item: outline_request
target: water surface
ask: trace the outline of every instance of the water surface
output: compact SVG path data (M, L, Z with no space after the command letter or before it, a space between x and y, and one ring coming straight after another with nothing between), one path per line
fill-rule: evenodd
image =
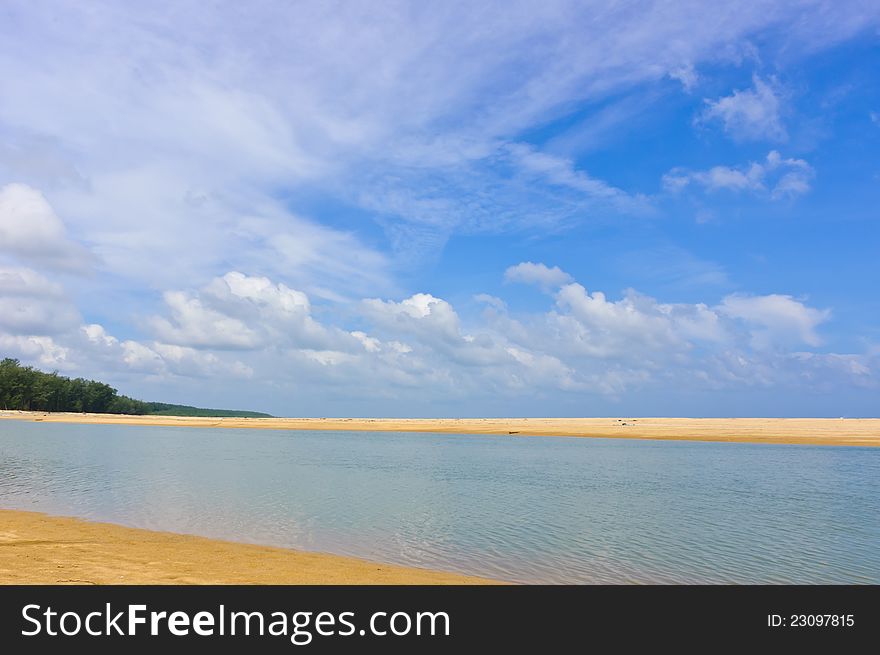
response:
M0 420L0 507L74 516L138 527L357 556L380 561L467 573L520 582L567 583L601 582L752 583L880 583L880 449L577 438L526 437L55 424Z

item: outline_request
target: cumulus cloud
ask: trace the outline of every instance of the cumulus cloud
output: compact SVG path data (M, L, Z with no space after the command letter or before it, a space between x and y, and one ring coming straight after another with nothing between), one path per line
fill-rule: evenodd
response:
M545 290L550 290L572 281L572 277L557 266L550 268L543 263L523 262L507 269L504 274L505 281L514 283L533 284L538 286Z
M275 284L266 277L248 276L233 270L220 278L215 278L205 289L205 294L210 297L219 305L244 317L259 314L264 318L270 318L280 321L291 319L307 318L311 310L310 302L306 294L295 289L291 289L282 283Z
M652 389L738 389L756 387L819 388L829 379L867 389L880 383L876 354L810 352L822 344L819 330L832 314L787 295L727 295L715 303L668 303L629 289L617 298L579 283L560 270L534 264L511 268L527 282L547 285L553 302L545 311L514 313L493 295L487 298L496 309L465 320L448 300L422 292L399 300L372 298L358 304L347 321L338 316L319 321L308 295L265 277L232 271L195 290L185 289L165 294L165 313L152 319L153 339L119 339L97 323L70 325L50 335L35 333L28 324L0 324L0 347L10 355L70 373L104 372L111 381L133 375L165 382L187 378L215 378L244 394L260 389L287 390L297 398L303 394L342 395L353 403L381 398L387 401L430 397L436 404L462 400L506 403L522 394L565 394L573 398L618 398ZM62 298L62 288L33 272L6 271L0 278L6 296ZM347 328L349 320L364 327Z
M399 302L370 299L364 300L362 304L366 315L379 325L398 333L427 336L432 340L438 340L448 343L456 343L461 340L460 321L456 312L447 301L425 293L418 293Z
M579 283L562 286L556 297L560 312L550 315L550 321L556 332L556 340L560 348L570 348L581 353L603 358L612 357L639 358L647 354L654 357L661 356L676 348L686 350L690 349L693 341L721 341L724 337L724 330L715 312L702 304L693 305L660 303L650 297L628 290L620 300L610 301L602 291L589 292Z
M623 122L636 124L658 100L655 83L671 76L693 91L697 70L740 48L751 36L785 24L787 56L797 59L877 24L877 13L841 2L813 12L794 2L665 7L660 21L654 8L551 0L521 12L505 4L411 3L404 12L351 3L339 5L269 3L246 13L233 3L218 3L209 11L188 3L129 3L124 11L108 3L18 3L4 14L0 68L5 93L0 108L0 184L5 184L0 214L0 263L12 269L0 302L0 347L29 361L78 373L160 381L163 389L177 378L216 376L216 385L180 384L182 393L248 394L281 410L327 408L338 398L388 401L385 409L437 400L451 413L469 399L624 393L654 384L772 384L795 379L807 368L876 380L876 355L793 355L791 348L813 348L822 326L805 302L774 312L720 299L678 304L627 291L589 289L555 267L534 264L513 274L553 295L544 312L512 313L501 298L481 298L494 309L471 317L468 306L405 286L405 273L433 260L452 235L516 233L525 236L653 211L651 200L566 149L564 129L542 146L525 142L573 119L600 133ZM756 76L751 87L707 101L703 118L738 138L784 139L785 90L775 80ZM791 198L808 190L813 170L803 161L776 156L749 166L678 172L669 184ZM63 277L91 266L100 274L89 280Z
M32 335L22 336L0 332L0 348L5 354L21 358L52 370L67 370L71 368L69 361L70 349L57 343L52 337Z
M323 348L346 339L339 331L327 330L311 317L311 304L306 294L261 276L249 276L236 271L232 271L212 281L197 293L182 291L168 291L163 296L169 316L154 316L150 323L158 339L173 344L195 348L245 350L256 349L274 343L284 344L295 343L304 347Z
M512 317L507 311L487 313L485 325L465 328L455 309L446 301L428 294L418 294L400 301L365 300L364 314L384 337L395 335L413 345L407 356L431 362L431 367L461 385L472 386L489 370L495 387L502 394L529 383L571 392L619 394L676 377L693 385L707 376L737 384L775 384L780 378L767 368L770 349L785 360L786 375L795 367L786 350L791 347L820 345L816 328L831 315L825 310L818 310L788 296L727 296L714 306L704 303L665 303L630 289L619 299L609 299L603 291L589 291L578 282L566 282L554 293L555 307L544 313ZM482 373L467 367L476 363L486 368Z
M764 162L753 162L745 166L738 167L718 166L702 171L692 171L682 168L677 168L664 175L662 180L664 188L668 191L676 193L685 189L689 186L698 186L710 192L723 190L735 192L746 192L764 195L775 200L794 197L808 192L815 173L811 165L803 159L783 158L778 151L773 150L769 152Z
M700 117L700 121L720 121L725 131L736 139L767 139L778 141L786 139L787 135L782 119L783 92L779 84L772 79L765 81L755 74L752 88L734 91L731 95L712 100L705 100L706 107Z
M426 294L415 294L399 302L374 299L365 300L362 304L364 315L372 322L377 333L389 340L396 337L406 344L412 358L421 358L444 373L444 377L466 387L477 386L486 375L494 376L498 374L497 368L515 363L516 359L506 346L506 337L485 330L469 331L462 327L460 317L448 301ZM506 375L493 382L492 386L506 385ZM477 372L483 366L485 371Z
M165 293L163 297L170 314L169 318L155 317L152 322L157 336L172 343L190 346L226 349L248 349L256 347L260 344L259 336L243 322L205 305L200 298L190 296L183 292L174 291Z
M70 271L82 271L88 268L92 258L86 249L69 237L64 224L40 192L24 184L13 183L0 187L0 254L5 254L26 262L38 263L43 266Z
M828 309L821 310L809 307L787 295L771 294L763 296L732 295L725 298L720 307L720 311L729 316L742 320L751 327L752 344L761 348L780 342L799 342L812 346L819 346L822 342L816 331L816 327L830 318L831 313Z

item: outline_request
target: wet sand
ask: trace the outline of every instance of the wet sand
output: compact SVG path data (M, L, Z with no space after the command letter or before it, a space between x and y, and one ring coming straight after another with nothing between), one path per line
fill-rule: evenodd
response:
M25 412L0 409L0 419L14 419L46 422L267 429L294 430L340 430L414 432L524 436L560 436L699 441L852 446L880 446L880 419L744 418L705 419L701 418L527 418L435 419L303 418L226 418L142 416L94 414Z
M488 580L449 573L375 563L354 558L215 540L199 537L138 529L29 512L0 510L0 584L324 584L339 585L494 584Z

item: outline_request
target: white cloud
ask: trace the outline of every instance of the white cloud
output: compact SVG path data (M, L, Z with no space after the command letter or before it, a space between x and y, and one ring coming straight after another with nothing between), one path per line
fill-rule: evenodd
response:
M736 139L768 139L778 141L786 139L787 134L781 118L783 98L783 93L778 83L772 79L766 81L755 75L753 79L753 88L744 90L735 90L731 95L714 100L706 100L706 108L699 118L704 121L718 120L722 123L725 131Z
M471 332L463 329L460 317L448 301L427 294L416 294L399 302L374 299L365 300L362 304L364 316L372 322L376 333L390 342L398 339L408 347L408 357L422 360L421 366L429 365L441 371L444 378L464 388L478 386L498 372L497 368L511 365L515 360L509 351L505 348L506 340L504 336L482 330ZM493 381L492 386L505 386L510 380L502 374L501 379Z
M492 295L483 293L473 295L473 299L488 306L497 311L506 311L507 305L502 299Z
M8 297L16 296L29 297L37 297L58 299L64 296L63 289L61 285L51 281L36 271L26 268L6 268L0 268L0 295Z
M232 380L250 377L253 373L252 369L236 359L224 355L157 341L120 340L107 332L99 323L80 326L80 339L71 338L81 358L88 358L89 363L79 362L79 367L88 366L94 370L96 363L112 375L117 375L121 372L148 375L167 380L171 376L202 378L217 376Z
M577 192L593 203L606 204L621 212L628 213L647 213L651 210L649 200L644 196L630 194L599 179L592 177L585 172L577 169L571 160L538 151L528 145L520 143L511 143L505 147L513 162L527 181L536 178L552 185L566 188Z
M33 362L49 370L67 370L70 366L68 360L70 356L70 349L58 344L52 337L31 335L27 336L13 335L0 332L0 350L9 355L17 357L27 361Z
M621 215L645 216L656 212L650 199L642 194L628 192L577 168L572 160L536 150L527 144L496 141L487 144L479 158L468 158L436 168L419 164L388 173L369 174L367 188L358 195L358 203L379 215L391 242L396 258L416 262L430 261L443 247L451 234L497 234L513 231L559 230L587 220L597 222Z
M165 292L163 298L171 314L171 318L155 317L151 323L158 337L171 343L195 347L242 349L254 348L260 345L259 336L243 322L204 305L199 298L192 297L183 292Z
M89 324L80 327L82 331L90 342L105 347L112 347L118 343L118 339L107 333L103 326L99 324Z
M810 190L810 182L815 174L814 170L805 160L792 158L782 158L778 151L769 152L763 168L768 175L774 173L781 174L771 191L771 197L776 198L791 197L804 194Z
M360 342L366 351L373 353L381 350L381 342L377 339L373 338L361 331L352 331L351 335Z
M590 291L560 271L535 265L520 270L528 280L555 284L554 304L545 311L512 314L497 297L489 297L496 309L465 321L447 300L423 292L400 300L366 299L347 317L365 327L349 331L342 316L327 314L324 322L314 319L315 308L305 294L264 277L231 272L198 289L166 293L168 317L154 317L155 339L119 339L98 323L70 325L49 336L0 326L0 350L43 367L108 379L125 393L139 395L137 389L156 381L159 392L188 378L222 380L235 399L258 393L283 393L292 398L346 398L347 403L374 401L415 403L488 402L506 404L518 397L551 394L558 398L622 397L662 389L822 388L828 381L868 389L880 385L880 370L876 354L821 353L802 350L822 345L818 330L831 313L785 295L728 295L716 304L663 302L629 289L617 300L598 290ZM32 272L5 272L0 277L6 296L63 299L63 288Z
M215 278L205 289L206 293L225 304L238 303L244 314L250 314L256 311L263 311L280 318L310 314L311 308L310 303L306 294L288 287L282 283L276 284L264 277L248 276L233 270L220 278Z
M507 269L504 274L505 281L510 282L536 285L545 290L552 290L572 281L572 277L557 266L550 268L543 263L523 262Z
M312 318L310 301L304 293L260 276L248 276L234 270L212 281L196 294L184 291L168 291L163 295L170 317L154 316L150 321L158 340L194 348L213 349L251 350L265 347L270 344L296 344L301 347L325 348L331 346L350 347L353 343L351 335L338 330L327 330Z
M13 183L0 187L0 254L6 254L27 262L32 262L52 268L75 271L84 271L88 266L92 257L81 245L70 239L63 223L40 192L24 184Z
M789 297L771 295L751 297L729 296L714 306L703 303L663 303L629 289L620 300L611 300L601 291L588 292L581 284L571 283L562 287L556 295L556 308L544 314L530 315L520 319L502 313L491 316L488 328L526 353L539 353L560 360L570 372L567 386L615 394L647 388L675 378L683 386L706 384L707 379L722 387L733 388L740 384L760 384L771 386L795 379L796 364L785 354L787 347L819 344L814 328L829 317L828 312L811 308ZM860 363L865 357L853 355L852 360Z
M449 343L456 343L461 340L460 321L458 315L447 301L424 293L418 293L399 302L371 299L363 300L362 305L366 315L381 326L391 329L399 334L412 334Z
M702 304L691 305L659 303L654 299L629 289L621 300L610 301L602 291L589 292L579 283L562 286L556 297L558 311L548 314L547 321L554 342L560 350L600 358L612 358L638 361L646 358L665 358L678 351L685 352L691 349L694 342L720 342L726 339L725 329L715 311Z
M679 81L686 92L690 93L697 84L699 80L699 76L694 68L693 64L687 64L669 72L670 77Z
M58 334L79 323L80 317L75 307L66 297L62 287L33 270L25 268L0 267L0 329L17 336L50 335Z
M195 349L157 342L152 342L149 347L160 357L165 369L172 374L182 376L197 377L223 376L233 378L248 379L252 377L255 372L250 367L237 360L225 360L213 353L206 353ZM122 345L130 344L134 345L134 342L128 341Z
M353 233L329 228L295 215L271 203L253 205L244 217L236 221L232 230L239 239L239 246L250 247L250 252L231 257L243 261L242 268L261 270L264 274L296 281L306 291L314 296L334 300L340 300L353 294L389 289L389 261L385 255L364 243Z
M417 294L400 302L375 300L364 301L364 314L385 338L397 335L416 347L409 351L409 361L420 360L462 388L478 387L490 374L492 388L503 395L531 385L575 393L620 394L677 379L682 385L703 385L708 375L719 385L755 384L772 385L793 380L796 365L785 352L790 346L819 344L815 328L830 315L786 296L728 296L715 306L702 303L665 303L630 290L620 300L611 300L601 291L590 292L575 282L564 284L555 295L555 308L545 313L514 317L505 311L487 313L484 325L465 328L451 304L428 294ZM783 377L768 362L778 356ZM852 356L855 363L862 361L861 356Z
M764 348L776 343L800 342L812 346L820 346L821 340L815 329L831 316L830 310L821 310L809 307L787 295L772 294L763 296L732 295L725 298L719 309L724 314L742 320L752 327L751 331L752 343L755 347Z
M392 409L400 398L429 404L558 392L623 394L634 388L709 377L735 384L797 379L798 366L833 366L876 380L874 361L844 354L837 360L778 354L817 335L808 322L724 312L716 302L671 303L628 292L619 298L577 285L559 269L533 270L534 282L559 291L548 311L522 315L503 310L503 300L482 298L497 309L475 318L435 295L397 288L394 279L429 261L453 234L533 234L651 211L651 201L618 181L600 179L585 158L563 155L565 135L541 150L522 142L537 129L566 120L583 107L585 130L606 133L637 120L664 99L654 84L671 76L692 89L697 71L738 51L751 36L784 25L786 55L795 60L877 24L877 12L839 2L806 11L802 3L773 1L713 6L683 3L663 7L551 0L524 10L496 4L422 3L387 6L270 3L245 13L233 4L131 3L123 9L111 3L22 3L4 14L0 55L0 179L7 208L0 215L1 255L44 276L94 267L97 276L74 280L22 278L26 293L7 286L0 315L2 347L35 362L139 385L153 379L165 390L178 378L216 376L215 385L178 383L180 392L250 396L278 407L326 408L338 398L385 398ZM705 116L739 138L785 138L783 89L771 79L756 77L753 87L707 103ZM806 192L813 171L803 161L779 157L748 166L680 174L686 185L787 197ZM753 351L766 340L774 352ZM149 304L165 290L160 308Z
M160 373L164 367L164 363L162 357L157 352L145 345L128 339L120 344L122 352L122 360L127 367L134 371L148 373Z
M5 86L0 115L0 155L0 179L24 181L43 190L60 216L100 256L107 272L148 288L168 288L180 279L207 279L233 267L279 278L317 297L348 293L347 269L359 280L387 282L387 266L380 254L388 246L436 251L452 233L495 232L513 227L537 229L578 219L598 220L596 202L607 212L644 211L644 199L545 153L526 152L515 175L517 141L526 130L555 120L582 102L596 107L631 92L634 106L650 111L643 89L670 74L691 85L694 68L740 47L751 35L785 24L789 56L832 45L876 22L876 14L841 2L812 13L798 3L763 2L710 8L686 3L658 10L651 5L621 6L554 0L521 12L493 2L478 11L460 3L400 8L270 3L244 17L234 4L220 2L208 13L194 4L154 3L118 7L110 3L56 3L50 9L31 2L11 10L4 24L0 71ZM386 241L364 243L360 228L333 229L336 205L304 220L290 209L311 203L317 195L376 214ZM733 126L767 117L774 132L773 111L756 110L777 96L760 77L755 87L709 107ZM272 205L271 225L265 232L237 241L241 221ZM361 294L394 292L387 283L380 289L360 288ZM153 266L161 252L165 265Z
M797 377L809 384L824 390L833 391L839 385L849 385L868 388L876 387L876 376L880 367L880 361L876 356L848 354L803 352L795 352L788 355L789 367Z
M774 200L793 197L807 193L815 171L809 163L801 159L789 158L782 158L778 151L773 150L769 152L764 162L753 162L745 166L735 168L724 166L717 166L704 171L692 171L682 168L677 168L664 175L662 180L665 190L676 193L682 191L690 185L699 186L710 192L723 190L737 192L747 192L765 195Z

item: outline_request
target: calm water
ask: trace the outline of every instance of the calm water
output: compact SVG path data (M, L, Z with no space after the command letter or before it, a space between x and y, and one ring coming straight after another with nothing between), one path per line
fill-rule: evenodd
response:
M0 421L0 507L62 514L149 528L359 556L375 560L463 572L522 582L597 582L880 583L880 449L560 438L538 438L339 432L313 432L79 425Z

